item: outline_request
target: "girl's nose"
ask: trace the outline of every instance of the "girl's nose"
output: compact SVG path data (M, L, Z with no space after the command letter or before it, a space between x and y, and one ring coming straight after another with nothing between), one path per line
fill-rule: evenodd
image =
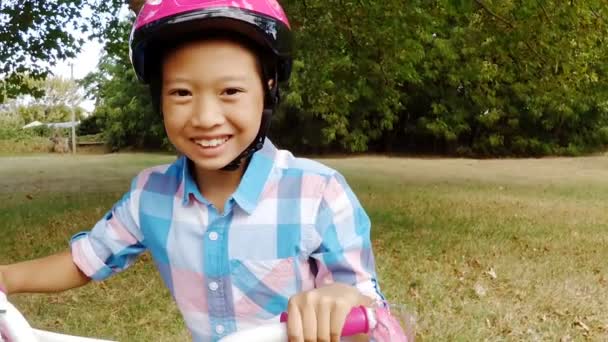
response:
M191 121L193 126L205 129L211 128L222 124L225 122L225 118L223 114L222 108L217 100L208 98L202 98L202 97L195 100L195 105L193 108L193 112L191 116Z

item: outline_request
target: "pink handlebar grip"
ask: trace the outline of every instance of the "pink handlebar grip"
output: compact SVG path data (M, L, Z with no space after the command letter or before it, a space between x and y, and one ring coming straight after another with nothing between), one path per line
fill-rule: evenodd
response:
M364 333L368 333L370 329L368 316L366 308L364 306L360 306L352 309L348 315L344 326L342 332L342 337L346 337L358 334ZM288 316L287 312L283 312L280 317L280 322L287 322Z

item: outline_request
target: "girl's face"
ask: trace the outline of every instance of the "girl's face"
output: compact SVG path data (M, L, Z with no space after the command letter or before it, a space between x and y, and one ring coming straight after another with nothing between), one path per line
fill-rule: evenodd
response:
M163 65L162 95L162 108L165 128L169 139L179 151L186 155L201 170L219 170L228 164L250 145L259 131L264 103L264 91L261 78L261 71L255 55L243 46L227 40L210 40L190 43L172 52L165 57Z

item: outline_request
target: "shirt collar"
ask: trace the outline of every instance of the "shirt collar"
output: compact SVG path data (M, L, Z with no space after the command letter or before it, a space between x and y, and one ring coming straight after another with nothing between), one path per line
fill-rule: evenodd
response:
M255 208L269 178L273 168L277 149L269 139L266 139L262 149L254 153L248 166L235 192L232 197L239 206L250 215ZM182 156L183 170L184 191L183 204L188 205L193 197L205 204L210 204L201 194L197 184L194 180L192 166L187 157Z
M183 205L189 205L193 197L202 203L206 204L210 203L202 196L193 175L192 165L189 159L184 155L181 159L183 169L183 173L182 177L184 184Z

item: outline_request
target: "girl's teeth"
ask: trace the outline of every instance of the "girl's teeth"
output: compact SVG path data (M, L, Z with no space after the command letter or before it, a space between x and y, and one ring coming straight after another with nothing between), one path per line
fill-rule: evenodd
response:
M222 138L222 139L202 140L197 140L196 143L204 147L214 147L218 146L222 144L228 140L228 138Z

